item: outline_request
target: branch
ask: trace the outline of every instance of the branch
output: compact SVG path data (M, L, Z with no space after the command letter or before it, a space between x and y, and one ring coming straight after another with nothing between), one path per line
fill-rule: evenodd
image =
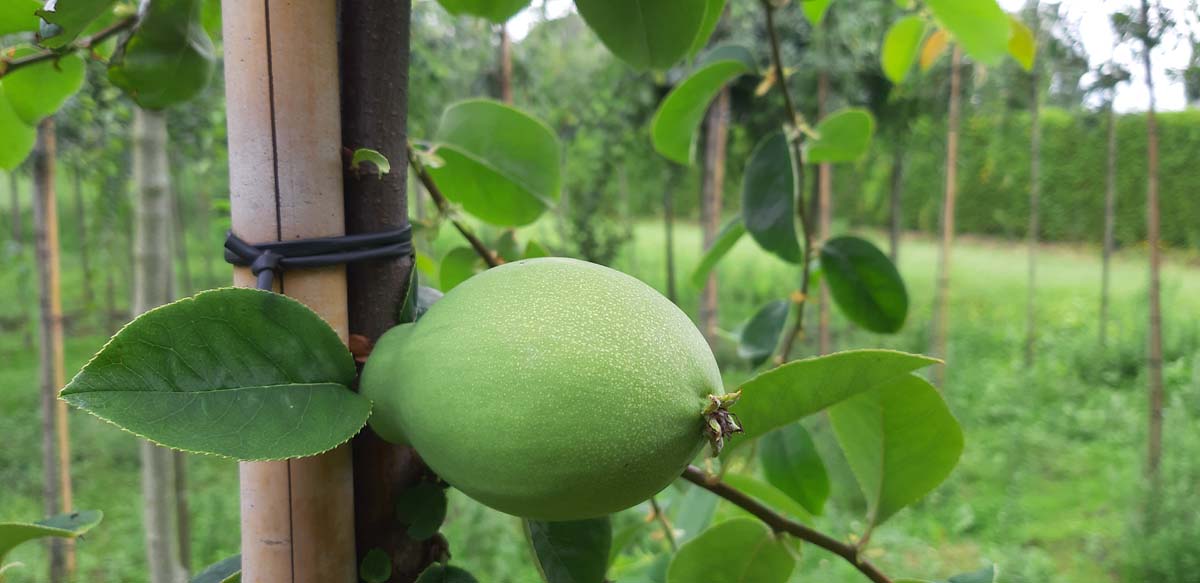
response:
M652 510L653 516L652 518L660 523L662 530L672 552L678 552L678 546L673 529L668 519L662 510L656 499L652 496L649 500Z
M464 224L452 217L449 203L423 165L420 161L413 147L409 143L407 150L409 162L421 183L429 194L442 216L448 218L453 225L468 242L475 251L487 264L491 268L506 263L498 254L492 251Z
M796 210L801 226L804 242L803 249L801 286L794 298L797 314L791 330L786 334L783 345L777 359L779 365L788 361L797 337L802 333L805 309L809 289L811 254L813 243L812 230L807 215L805 199L805 171L802 146L803 141L802 120L797 111L788 85L781 55L780 42L774 19L775 7L771 4L771 0L761 0L765 15L775 76L783 98L787 117L784 128L789 132L788 140L792 148L792 155L795 161L797 191Z
M892 583L890 578L871 563L860 556L856 548L800 523L786 518L742 492L712 476L707 475L701 469L689 465L685 470L682 477L691 482L742 508L761 520L776 532L783 532L822 548L843 558L874 583Z
M90 36L79 39L61 51L51 51L45 50L14 60L0 59L0 78L19 69L42 62L59 59L67 53L78 50L89 50L116 35L134 26L137 22L137 15L131 15L120 20Z

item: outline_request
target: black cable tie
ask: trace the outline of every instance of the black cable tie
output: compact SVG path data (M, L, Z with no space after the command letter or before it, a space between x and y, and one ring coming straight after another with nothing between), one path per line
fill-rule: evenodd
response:
M413 255L412 228L410 224L403 228L375 233L252 244L248 243L229 231L225 243L224 259L235 266L249 267L257 279L258 289L272 290L275 275L287 269L323 267L367 260L373 260L409 256Z

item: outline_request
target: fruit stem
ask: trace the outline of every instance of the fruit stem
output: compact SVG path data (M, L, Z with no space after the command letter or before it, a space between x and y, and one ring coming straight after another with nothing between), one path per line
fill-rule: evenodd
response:
M745 432L736 415L728 410L741 398L741 390L733 393L720 395L709 395L709 401L702 414L705 420L704 433L710 444L713 456L718 456L723 449L725 439L734 434Z

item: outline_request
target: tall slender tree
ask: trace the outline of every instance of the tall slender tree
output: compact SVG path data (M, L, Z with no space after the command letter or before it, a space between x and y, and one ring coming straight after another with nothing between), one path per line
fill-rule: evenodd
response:
M1103 108L1106 119L1106 146L1103 245L1102 250L1102 275L1098 324L1099 342L1102 348L1107 345L1110 317L1110 300L1111 261L1115 248L1115 232L1117 192L1118 153L1117 134L1117 123L1118 119L1114 106L1116 87L1129 79L1129 73L1113 61L1101 66L1096 72L1096 81L1088 90L1100 95L1104 102Z
M730 116L730 90L725 86L719 93L709 109L705 122L705 133L704 170L701 193L701 225L704 250L709 249L715 242L720 226L725 176L729 120ZM700 300L699 317L701 329L710 346L715 349L718 342L718 283L715 269L707 276Z
M1024 360L1027 367L1034 365L1037 333L1036 296L1037 255L1039 240L1041 185L1041 131L1040 108L1041 93L1040 86L1039 61L1035 61L1029 75L1030 97L1030 148L1029 221L1027 233L1028 258L1027 273L1026 334L1024 352ZM1040 30L1038 14L1039 6L1038 0L1033 0L1028 10L1032 21L1030 28L1035 36L1035 47L1040 36Z
M950 83L949 108L947 123L947 145L945 167L945 188L941 212L941 231L940 254L936 287L932 352L945 360L948 356L949 307L951 258L954 233L955 206L957 193L957 178L958 148L961 112L962 48L956 43L952 53ZM945 367L936 367L935 372L939 386L945 387Z

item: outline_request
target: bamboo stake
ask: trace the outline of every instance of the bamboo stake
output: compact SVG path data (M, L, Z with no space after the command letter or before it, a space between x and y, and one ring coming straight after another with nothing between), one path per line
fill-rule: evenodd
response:
M231 211L233 231L248 241L257 242L340 235L344 233L335 0L265 0L258 2L223 0L229 140ZM243 580L252 583L353 583L356 576L351 449L344 445L320 456L280 462L249 462L240 464L241 485ZM347 333L347 300L344 266L292 272L277 278L279 290L310 306L346 339ZM247 269L237 269L234 277L235 285L254 286L254 277Z

